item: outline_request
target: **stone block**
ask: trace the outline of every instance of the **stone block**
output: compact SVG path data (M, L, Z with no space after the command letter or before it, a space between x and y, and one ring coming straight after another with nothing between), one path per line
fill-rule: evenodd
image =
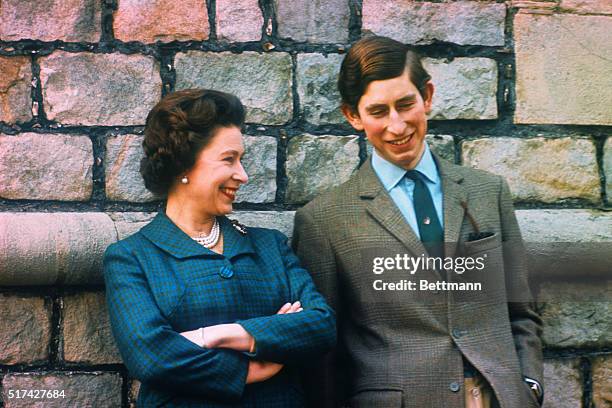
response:
M102 271L102 256L107 246L116 241L117 233L111 219L105 213L64 213L0 212L0 286L61 285L98 285L103 282Z
M63 300L63 351L64 361L72 363L101 364L120 364L122 361L113 339L106 305L104 292L83 292L73 295L65 296Z
M114 408L122 406L122 379L120 373L96 372L29 372L24 373L12 373L5 376L2 381L2 386L5 391L10 389L17 390L39 390L39 389L64 391L65 398L41 398L37 399L27 398L20 399L14 398L8 399L6 391L3 395L4 408L27 408L36 407L55 408L78 407Z
M234 219L249 227L268 228L275 229L280 231L290 238L291 238L293 230L293 226L295 211L237 211L228 216L230 219Z
M275 201L276 192L277 142L274 137L266 136L244 136L245 148L245 155L242 161L245 170L249 178L248 183L240 188L237 197L237 202L267 203Z
M129 0L120 0L114 14L113 29L116 39L127 42L136 41L145 43L195 40L199 41L208 39L210 29L206 1L196 0L183 0L169 1L155 0L151 1Z
M582 199L597 203L600 199L600 186L595 147L592 141L587 139L576 139L568 137L554 139L540 138L523 139L503 137L494 137L463 142L463 164L504 176L509 184L515 199L519 200L538 201L548 203L566 199Z
M0 121L9 123L24 122L29 121L32 117L31 85L32 79L31 65L30 58L25 56L18 56L14 57L0 56Z
M332 136L328 135L320 136L305 134L292 137L288 144L287 152L286 171L288 179L286 194L286 200L291 203L305 203L324 191L334 186L341 184L349 178L359 165L359 145L357 136Z
M247 122L271 125L280 125L290 121L293 115L293 106L291 86L292 80L292 63L289 54L283 53L260 54L255 52L245 52L238 54L227 52L214 53L210 52L190 51L184 53L178 53L175 58L176 80L176 89L197 88L214 89L235 94L239 97L247 109Z
M535 243L564 242L569 243L595 243L612 242L612 213L608 212L585 209L533 209L529 210L517 210L516 214L524 241Z
M426 134L426 141L431 151L435 153L442 158L452 163L455 163L455 149L454 140L452 136L448 135L436 135ZM366 150L369 156L370 154L371 156L373 148L370 142L366 138Z
M393 38L404 43L413 44L430 44L438 41L466 45L504 46L504 24L506 12L506 8L504 4L485 2L464 1L435 3L427 2L415 2L411 0L363 0L362 30L366 33L372 33Z
M300 111L305 120L313 124L336 124L345 122L340 106L341 98L337 86L338 75L343 56L338 54L297 54L297 70L296 75L297 87L300 103Z
M34 1L10 0L3 0L0 9L0 41L17 41L23 39L28 39L46 41L52 41L59 40L67 42L98 42L101 32L101 2L97 0L55 0L42 2Z
M545 396L543 408L582 408L581 400L583 392L582 385L582 381L577 360L549 360L544 362L544 382Z
M153 219L157 213L155 212L150 213L146 212L112 212L107 215L113 220L118 236L119 241L137 232L141 228L143 227Z
M560 0L559 6L560 10L567 11L576 14L599 14L612 15L612 3L608 0Z
M543 283L540 288L540 299L544 302L539 306L544 324L542 339L546 347L597 347L602 348L612 346L612 337L610 333L610 322L612 318L612 303L609 299L609 283L581 283L577 282L557 283Z
M438 59L424 58L423 63L426 70L430 73L435 89L433 97L432 110L429 117L435 120L466 119L494 119L498 118L497 109L497 81L498 74L497 65L494 60L486 58L456 58L451 62Z
M146 202L152 201L157 198L145 188L143 179L139 172L140 166L140 161L144 154L142 146L143 136L131 134L132 135L114 135L109 137L106 144L105 165L105 173L106 195L109 200L117 201Z
M73 53L57 51L40 59L41 70L40 75L43 92L44 108L48 119L69 125L96 125L101 126L126 125L143 125L150 109L157 103L161 96L161 81L158 64L153 57L140 55Z
M274 0L278 27L278 35L283 38L288 38L298 42L325 43L345 43L348 39L348 27L350 14L349 3L345 0L312 1L308 0Z
M581 16L566 14L545 15L525 14L516 14L514 21L514 27L516 62L516 101L515 122L525 124L559 124L612 125L612 87L609 82L612 77L612 43L609 39L609 33L612 26L611 18L603 16Z
M217 36L221 41L236 42L259 41L261 38L263 22L263 15L257 0L216 0L216 22Z
M0 294L0 310L2 314L0 321L0 364L7 365L40 363L48 359L51 336L51 307L50 302L42 298Z
M608 137L604 145L603 162L603 170L606 182L605 186L606 190L606 195L608 202L612 202L612 137Z
M594 358L592 362L592 372L593 398L594 408L608 408L612 407L612 357L609 355L605 355Z
M87 136L23 133L15 136L0 135L0 197L12 199L50 200L73 201L86 201L90 199L93 187L92 171L93 159L93 148L90 140Z

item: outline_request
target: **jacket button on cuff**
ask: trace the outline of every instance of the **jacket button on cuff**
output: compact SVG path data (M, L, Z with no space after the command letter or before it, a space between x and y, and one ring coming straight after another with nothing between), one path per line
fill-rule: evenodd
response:
M460 389L460 384L457 382L452 382L449 387L452 392L458 392Z
M234 274L233 270L230 268L226 266L225 266L221 268L219 272L219 275L224 278L231 278Z

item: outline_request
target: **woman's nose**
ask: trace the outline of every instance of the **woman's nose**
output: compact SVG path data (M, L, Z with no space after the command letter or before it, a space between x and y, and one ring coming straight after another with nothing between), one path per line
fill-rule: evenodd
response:
M238 168L234 176L235 179L245 185L248 181L248 176L246 172L242 163L243 162L238 162Z

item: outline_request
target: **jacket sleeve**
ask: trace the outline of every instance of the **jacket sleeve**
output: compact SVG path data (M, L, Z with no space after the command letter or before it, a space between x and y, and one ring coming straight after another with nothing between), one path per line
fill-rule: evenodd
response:
M328 236L325 232L321 221L315 219L313 207L306 206L296 212L292 245L305 267L310 273L317 288L324 296L330 306L336 311L338 331L340 333L344 315L338 283L338 273L335 256ZM346 400L344 380L349 376L346 365L339 348L335 348L329 353L314 361L303 370L303 379L307 402L307 406L314 408L336 408ZM341 339L338 339L340 345Z
M536 306L530 288L526 252L513 207L511 194L507 184L502 178L500 193L500 213L502 229L502 240L504 251L504 267L506 279L510 325L523 376L534 379L542 385L543 377L543 359L541 338L542 330L542 321L536 310Z
M324 354L334 346L336 341L336 324L334 311L327 304L324 298L316 289L308 272L302 268L298 259L289 246L286 236L276 230L274 234L289 284L292 302L300 301L304 310L298 313L266 316L237 321L248 332L254 337L257 351L252 355L255 359L285 363L299 363Z
M157 306L144 273L136 258L118 242L107 249L104 259L104 275L106 287L106 296L111 325L115 340L125 364L133 376L143 382L189 394L229 401L239 400L242 395L248 370L248 358L240 353L230 350L217 349L213 350L201 348L182 336L172 328Z

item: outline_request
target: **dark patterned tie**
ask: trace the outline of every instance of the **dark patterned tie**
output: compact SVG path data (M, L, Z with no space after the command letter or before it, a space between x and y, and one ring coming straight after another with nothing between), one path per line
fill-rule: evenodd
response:
M443 229L440 222L430 193L423 179L424 176L417 170L410 170L406 173L405 177L414 181L413 203L421 240L426 248L430 256L442 257L444 253L443 247L444 237Z

